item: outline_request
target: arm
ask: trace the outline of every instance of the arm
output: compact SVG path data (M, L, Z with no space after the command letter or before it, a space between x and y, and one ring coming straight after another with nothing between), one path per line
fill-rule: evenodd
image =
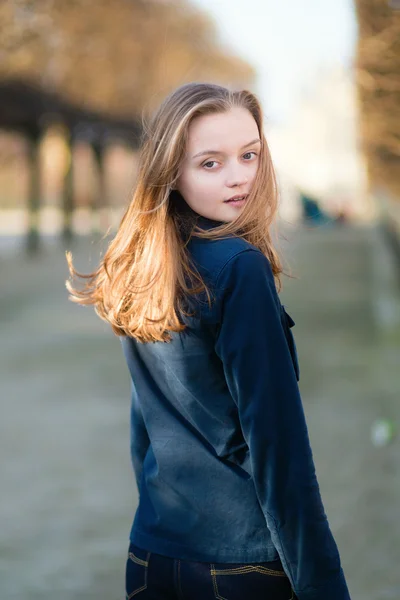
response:
M150 443L136 391L134 384L132 382L131 387L131 408L130 431L130 436L131 458L136 480L137 488L140 496L140 483L143 466L143 462L150 444Z
M260 252L250 249L237 254L222 269L217 282L221 313L215 349L222 362L228 387L237 406L243 434L249 448L253 477L257 495L275 546L294 590L300 600L350 600L340 561L339 554L326 517L320 495L304 413L293 363L280 318L280 302L276 291L272 270L268 259Z

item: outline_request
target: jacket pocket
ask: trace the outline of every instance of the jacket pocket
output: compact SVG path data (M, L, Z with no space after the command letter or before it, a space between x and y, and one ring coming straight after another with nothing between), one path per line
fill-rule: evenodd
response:
M151 553L135 546L131 542L129 549L126 567L126 599L130 600L135 597L147 588L147 581L149 561Z
M294 320L291 317L287 312L284 306L281 303L281 318L289 348L296 376L297 381L299 381L300 375L299 363L298 358L297 350L295 340L291 329L295 324Z

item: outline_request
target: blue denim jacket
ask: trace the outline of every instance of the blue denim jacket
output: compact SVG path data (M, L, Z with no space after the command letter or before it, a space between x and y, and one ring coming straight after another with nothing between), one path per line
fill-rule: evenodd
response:
M280 303L269 261L259 250L240 237L229 236L221 240L190 239L188 247L192 260L215 296L211 310L204 295L195 298L196 315L183 318L188 327L183 333L172 333L172 342L142 343L128 337L120 338L132 381L131 428L131 456L139 493L139 501L130 535L132 542L155 553L193 561L244 563L280 560L299 600L348 600L349 596L337 548L322 505L298 384L299 372L295 343L291 330L294 322ZM200 216L197 223L206 229L220 223Z

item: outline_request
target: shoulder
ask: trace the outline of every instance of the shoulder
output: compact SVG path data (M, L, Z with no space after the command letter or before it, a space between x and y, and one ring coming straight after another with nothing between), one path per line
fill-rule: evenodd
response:
M257 248L249 244L248 247L244 248L230 256L221 269L218 275L217 282L220 287L223 282L228 282L236 287L243 282L252 287L257 286L263 280L274 282L274 276L270 262L266 256Z
M193 238L188 245L188 249L198 269L204 275L216 285L224 279L231 273L235 273L236 277L240 272L244 275L249 272L259 272L263 271L272 274L272 270L269 261L261 251L256 247L243 238L231 236L220 240L204 240Z

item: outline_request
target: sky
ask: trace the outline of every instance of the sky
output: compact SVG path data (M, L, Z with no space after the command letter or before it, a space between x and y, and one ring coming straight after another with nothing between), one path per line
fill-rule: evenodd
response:
M216 22L218 32L222 43L247 60L256 68L258 75L257 85L253 90L260 96L267 118L273 121L284 122L290 117L305 90L313 81L318 73L334 65L351 65L356 41L357 31L355 14L352 0L191 0L191 2L211 14Z

